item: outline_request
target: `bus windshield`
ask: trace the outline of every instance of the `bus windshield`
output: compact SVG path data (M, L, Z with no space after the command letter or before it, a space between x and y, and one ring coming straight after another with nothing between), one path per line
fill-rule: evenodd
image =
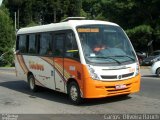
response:
M105 25L84 25L82 26L78 26L77 29L81 43L84 55L86 62L92 64L101 64L116 65L123 64L134 63L136 60L136 56L127 37L123 31L119 26Z

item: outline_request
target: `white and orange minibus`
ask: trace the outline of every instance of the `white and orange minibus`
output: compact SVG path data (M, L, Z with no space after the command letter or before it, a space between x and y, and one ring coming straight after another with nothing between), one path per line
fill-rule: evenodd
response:
M120 26L114 23L104 21L92 20L88 20L77 18L69 18L62 22L58 23L25 28L20 29L17 33L15 65L16 65L16 72L19 77L29 83L30 88L32 91L36 91L38 86L42 86L51 89L68 94L71 101L76 104L80 103L84 98L99 98L111 96L124 95L128 95L132 93L138 92L140 89L140 76L139 65L138 60L133 47L129 39L125 33Z

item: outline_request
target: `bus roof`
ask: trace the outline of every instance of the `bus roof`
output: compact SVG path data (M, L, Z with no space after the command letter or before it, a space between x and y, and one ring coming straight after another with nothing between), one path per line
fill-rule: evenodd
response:
M53 23L45 25L36 26L30 27L22 28L18 30L17 34L25 34L42 32L53 31L64 30L69 29L73 29L77 26L85 25L98 24L104 24L109 25L118 26L117 24L110 22L95 20L69 20L65 22L55 23Z

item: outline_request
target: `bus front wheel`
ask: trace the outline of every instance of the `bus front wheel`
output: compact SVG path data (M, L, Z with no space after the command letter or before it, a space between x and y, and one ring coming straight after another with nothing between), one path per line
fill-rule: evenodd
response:
M72 103L77 105L81 103L82 101L82 99L80 94L80 90L78 84L76 82L72 82L70 83L69 83L68 87L68 91L69 99L70 99Z
M29 75L28 79L29 85L31 91L36 92L38 88L38 87L35 83L35 79L33 75Z

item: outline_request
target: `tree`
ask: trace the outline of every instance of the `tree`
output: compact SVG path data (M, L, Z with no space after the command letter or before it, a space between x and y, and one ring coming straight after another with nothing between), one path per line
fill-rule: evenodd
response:
M18 12L19 10L20 22L20 27L24 27L33 24L31 23L40 24L47 24L61 21L64 17L73 16L80 16L82 5L82 0L5 0L5 5L9 8L11 15L12 19L14 19L14 12Z
M12 23L13 23L9 16L9 13L7 9L3 6L1 6L0 9L0 37L1 35L0 40L0 55L3 54L4 54L5 63L8 64L12 64L13 60L13 50L15 42L15 35L14 28Z
M101 2L102 4L101 0L83 0L82 3L82 9L86 12L88 19L104 19L102 12L102 7Z
M83 16L88 18L89 19L95 19L109 21L114 22L118 24L127 31L129 31L129 35L132 41L137 42L141 40L143 41L144 36L139 35L135 32L135 28L138 33L137 28L138 30L140 29L145 31L141 32L144 33L146 38L147 31L143 29L143 25L148 26L152 29L152 33L148 36L147 40L154 40L155 42L154 41L155 47L160 40L160 15L160 0L4 0L5 5L6 5L10 12L12 19L14 19L14 14L17 10L17 8L20 12L20 27L24 27L29 26L40 24L47 24L55 22L59 22L66 17L73 16ZM153 48L158 49L158 46ZM140 44L143 45L145 44Z
M151 39L151 37L153 30L151 27L152 26L146 25L139 25L141 26L137 26L131 29L126 30L127 33L130 38L132 38L131 41L135 48L138 48L140 50L144 50L144 47L147 52L147 45L148 43Z
M143 48L145 49L147 45L147 41L149 41L154 40L153 44L155 44L152 46L155 46L154 49L159 49L157 46L158 43L160 43L160 34L159 30L160 26L159 22L160 22L159 16L160 14L160 10L159 5L160 7L160 1L158 0L114 0L100 0L102 1L101 8L102 6L103 16L106 18L110 21L117 23L125 29L129 35L129 36L133 43L135 48L137 49L139 48ZM149 33L148 31L149 29Z

